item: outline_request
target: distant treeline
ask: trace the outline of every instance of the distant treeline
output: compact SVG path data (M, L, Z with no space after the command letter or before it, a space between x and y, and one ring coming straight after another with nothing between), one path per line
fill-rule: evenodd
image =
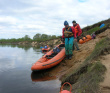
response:
M16 39L17 38L7 39L0 39L0 43L14 43L27 41L30 42L36 41L39 42L50 40L59 38L60 36L53 35L41 34L37 33L33 38L32 40L29 35L25 35L24 37Z

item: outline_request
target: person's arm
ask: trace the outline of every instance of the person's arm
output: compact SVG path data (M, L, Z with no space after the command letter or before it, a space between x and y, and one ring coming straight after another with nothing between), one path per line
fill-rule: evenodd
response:
M65 40L64 33L64 27L62 30L62 39L61 40L63 44Z
M62 38L64 38L64 27L62 30Z
M77 26L78 28L77 27L78 31L78 36L81 36L82 32L82 31L79 25Z

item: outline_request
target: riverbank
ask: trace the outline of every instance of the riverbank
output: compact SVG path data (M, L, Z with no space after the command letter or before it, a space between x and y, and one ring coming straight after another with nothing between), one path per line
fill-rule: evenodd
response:
M0 45L14 45L27 46L35 47L40 48L41 46L45 47L43 46L48 45L51 47L55 47L53 46L57 45L61 43L60 38L56 39L54 39L40 42L35 41L31 42L29 41L15 42L10 43L8 42L0 42Z
M110 52L109 53L110 46L110 42L107 41L110 41L109 36L110 38L110 29L108 29L103 32L97 35L96 38L97 39L93 39L83 44L79 44L80 50L81 51L73 51L74 56L73 54L72 60L64 60L58 65L50 70L49 70L45 73L48 73L50 77L56 76L57 78L61 80L62 84L65 82L70 82L72 85L72 93L90 93L97 93L102 89L104 91L110 87L110 86L104 84L100 85L100 81L101 83L104 79L105 81L105 76L104 76L106 71L108 71L108 70L105 64L103 64L101 59L100 57L104 55L108 55ZM105 75L108 76L109 76L109 74ZM108 92L104 92L102 93L106 93ZM107 82L106 80L105 82ZM106 89L105 87L106 85ZM66 88L68 88L67 86Z
M109 55L110 51L110 31L109 29L97 36L97 42L95 46L95 47L90 55L85 58L85 59L82 63L82 64L74 68L74 66L68 70L65 74L61 76L60 81L61 79L63 85L64 82L69 82L71 83L73 88L72 93L84 93L82 92L87 93L97 93L101 92L105 93L109 93L110 92L102 92L106 90L105 89L108 91L110 86L110 85L106 84L105 83L106 81L107 83L108 77L110 80L109 75L109 74L106 73L106 76L109 76L107 77L105 79L104 74L105 76L105 72L107 69L107 73L109 69L106 66L108 65L102 63L102 59L101 56L105 55ZM100 82L103 82L103 79L104 81L104 83L102 83L102 86L100 86ZM87 43L89 44L93 42L93 41L89 42ZM106 85L107 88L105 88L105 86L103 85ZM110 61L109 58L108 60ZM108 62L107 64L109 64ZM101 87L101 89L99 88Z
M29 42L31 43L27 42L20 42L17 44L22 45L27 45L25 44L30 45L33 47L38 47L48 45L51 47L55 46L56 45L61 43L60 38L57 39L49 40L41 42L33 41L35 42Z

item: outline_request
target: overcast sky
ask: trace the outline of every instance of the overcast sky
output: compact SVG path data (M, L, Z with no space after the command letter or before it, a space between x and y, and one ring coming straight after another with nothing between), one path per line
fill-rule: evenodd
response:
M26 36L24 35L29 35L32 39L34 35L38 33L42 34L55 35L62 35L62 29L64 26L64 21L66 20L68 21L70 26L72 26L72 21L75 20L76 20L76 22L80 24L81 28L86 27L84 26L90 25L103 20L110 18L110 0L0 0L0 38L20 38Z

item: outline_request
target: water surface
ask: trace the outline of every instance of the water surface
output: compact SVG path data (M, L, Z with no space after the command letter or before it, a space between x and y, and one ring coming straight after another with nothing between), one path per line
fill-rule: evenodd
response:
M1 46L0 44L0 93L59 93L60 85L60 81L55 78L56 77L52 77L50 78L46 73L45 75L45 71L38 72L36 73L32 73L31 68L32 64L36 62L43 54L42 52L41 54L41 49L32 48L32 47L10 46Z

